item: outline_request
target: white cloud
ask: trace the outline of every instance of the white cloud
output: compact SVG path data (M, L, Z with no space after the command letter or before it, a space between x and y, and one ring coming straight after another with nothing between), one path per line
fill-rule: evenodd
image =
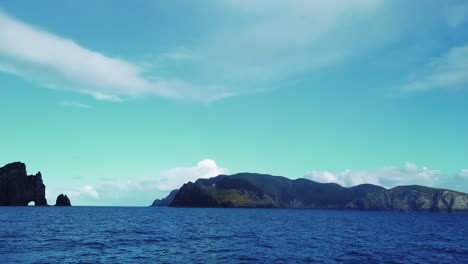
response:
M358 50L372 45L376 41L371 37L363 39L357 35L349 33L361 27L376 16L383 0L364 0L346 1L334 0L325 2L311 1L228 1L218 6L223 6L221 12L237 12L236 20L245 15L250 17L249 23L241 23L235 27L231 27L232 22L228 19L219 22L214 31L200 37L196 45L180 47L168 52L154 55L151 62L136 64L99 53L85 48L71 40L65 39L21 22L0 12L0 70L36 81L49 88L70 90L88 94L99 100L120 101L128 97L155 95L173 98L210 102L238 94L259 91L272 86L271 81L283 80L292 75L337 63L348 57L358 54ZM381 31L368 29L368 36ZM152 76L155 68L158 72L158 76ZM386 38L390 35L387 31Z
M455 90L468 89L468 43L462 46L453 48L445 54L432 60L424 66L421 72L414 73L412 78L413 80L402 86L402 90L406 92L416 92L436 89Z
M338 176L328 171L310 171L306 173L306 177L318 182L325 183L337 183L344 186L348 185L342 180L343 179L336 177Z
M409 162L407 162L404 167L401 168L392 166L374 170L346 170L337 174L325 171L310 171L306 173L306 178L320 182L334 182L347 187L367 183L379 185L384 187L391 188L400 185L410 185L415 184L429 186L435 186L447 177L438 170L434 170L423 166L419 166Z
M270 81L281 80L292 75L335 64L357 54L359 50L381 41L380 34L376 30L368 29L366 39L354 33L375 17L378 13L384 1L370 1L366 0L344 1L340 0L322 1L295 0L291 1L264 0L238 1L225 1L226 6L242 14L249 23L240 23L239 27L233 28L224 28L220 31L213 34L203 46L199 52L217 69L221 69L220 76L229 81Z
M71 101L62 101L61 100L60 105L68 107L84 108L86 109L93 108L89 105L80 103L81 102Z
M162 171L156 177L146 177L138 178L128 182L124 186L132 186L140 190L157 190L168 191L180 188L185 183L191 181L193 182L201 178L209 178L217 176L221 174L226 174L229 170L219 167L214 160L209 159L205 159L197 163L197 165L192 167L177 167Z
M79 204L94 203L88 199L99 200L99 203L108 204L114 204L118 201L122 202L131 201L132 197L147 197L146 203L150 203L153 199L167 195L167 191L169 191L180 188L183 184L191 181L193 182L200 178L208 178L227 173L228 170L218 166L215 161L208 159L204 159L192 167L178 167L162 171L153 176L147 177L137 177L124 180L103 177L99 183L95 184L89 184L79 187L70 188L64 189L63 193L67 194ZM54 192L55 198L58 193Z
M148 206L157 198L164 198L171 190L180 188L183 184L189 181L193 182L200 178L208 178L227 173L227 169L219 167L214 160L208 159L203 159L194 166L190 167L177 167L157 172L151 176L145 176L141 177L135 176L124 179L102 176L104 177L95 177L101 180L97 182L79 183L73 186L60 186L60 188L47 187L46 192L46 196L49 204L54 204L57 196L62 193L69 195L72 205L108 205L131 206L139 205L144 206Z
M179 188L185 183L189 181L195 182L194 181L200 178L209 178L214 177L221 174L226 174L228 170L223 168L219 167L214 160L206 159L199 162L196 166L192 167L180 167L174 168L161 172L159 177L155 185L157 189L164 190L171 190Z
M82 193L85 196L91 197L92 199L96 199L85 192L79 189L83 189L84 188L72 189L63 189L62 187L58 188L50 187L49 184L46 188L46 197L48 204L52 205L55 204L56 200L59 194L64 194L68 196L72 201L72 205L73 203L73 199L78 197L82 197Z
M0 12L0 71L21 76L37 82L49 88L69 90L88 94L99 100L120 101L130 98L154 95L172 98L210 102L235 95L273 89L281 82L293 78L296 83L302 74L309 73L359 57L364 57L376 51L381 54L393 44L422 35L431 39L438 38L450 28L460 28L467 20L467 5L441 2L430 3L426 7L431 16L420 15L420 3L385 0L339 0L319 1L297 0L284 1L278 0L226 0L211 2L220 14L227 13L215 26L204 28L203 33L195 39L184 39L183 45L159 54L153 54L138 64L90 50L73 41L31 26ZM442 57L433 64L445 65L448 59L456 69L445 69L441 66L427 66L426 74L406 84L404 90L425 90L440 86L461 87L467 83L462 65L454 63L449 57L465 56L462 50L453 49L454 54ZM125 56L141 59L140 54L127 54ZM425 42L418 39L418 45ZM420 30L427 27L432 30Z
M293 79L298 82L304 73L312 74L328 67L355 60L368 59L367 63L381 60L394 65L399 65L411 57L413 67L420 67L421 59L438 47L446 45L445 39L449 36L459 35L468 19L468 5L462 1L445 1L425 3L406 1L378 0L334 0L324 1L292 0L288 1L276 0L224 0L224 4L241 17L235 16L236 28L231 24L214 33L197 51L210 63L213 77L241 87L270 89L282 81ZM455 65L451 60L451 66L459 68L435 72L438 76L430 77L430 81L416 82L408 85L408 89L425 89L429 86L428 82L455 87L466 87L466 67ZM460 56L458 62L467 61L466 56L459 53L453 56ZM387 56L389 51L400 54L398 58ZM431 16L420 13L422 6ZM416 46L420 53L414 52ZM441 65L447 62L441 59ZM243 81L250 81L247 86Z
M458 175L461 177L465 177L468 178L468 169L462 169L459 173Z
M89 185L85 185L79 190L83 193L90 196L91 197L95 199L99 199L100 197L99 193L98 192L95 188L94 186Z
M184 80L160 78L156 76L143 77L144 69L124 60L110 57L83 47L71 40L60 37L29 25L15 19L0 11L0 71L21 76L21 77L35 81L48 88L69 90L88 94L99 100L120 101L124 98L154 95L179 99L185 99L203 101L212 101L227 94L223 91L217 91L223 86L198 86ZM174 59L188 59L189 55L183 50L177 50L164 56Z

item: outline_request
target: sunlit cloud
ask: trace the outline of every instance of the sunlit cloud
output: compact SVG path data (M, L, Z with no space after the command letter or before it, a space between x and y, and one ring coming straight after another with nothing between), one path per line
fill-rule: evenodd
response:
M306 173L305 177L314 181L325 183L337 183L343 186L349 187L361 184L374 184L389 188L401 185L420 185L436 187L456 188L461 191L468 191L468 177L464 178L468 170L461 170L457 175L447 175L438 170L428 168L423 166L419 166L408 161L403 167L399 167L391 166L373 170L347 170L338 173L334 173L327 171L319 171L313 170Z
M149 176L138 176L124 180L107 177L101 177L100 182L93 184L79 185L74 187L69 186L61 191L66 194L78 204L95 203L97 199L102 204L112 204L116 201L124 201L131 200L132 197L147 197L147 203L150 204L153 199L167 195L167 192L179 188L185 183L191 181L193 182L200 178L209 178L217 176L221 174L226 174L229 170L219 167L214 160L209 159L205 159L190 167L177 167L157 172L153 175ZM48 197L60 194L55 189Z
M209 178L217 176L221 174L225 174L229 171L227 169L219 167L214 160L206 159L197 163L197 165L193 167L178 167L163 171L160 175L155 186L161 190L171 190L179 188L185 183L191 181L193 182L200 178Z

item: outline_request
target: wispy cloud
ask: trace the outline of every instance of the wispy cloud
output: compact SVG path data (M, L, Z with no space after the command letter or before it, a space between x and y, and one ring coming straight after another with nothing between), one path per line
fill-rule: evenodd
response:
M18 20L0 11L0 71L21 76L53 89L63 89L88 94L99 100L120 101L130 98L149 96L160 96L169 98L210 102L237 95L277 88L278 84L286 86L284 82L297 81L303 73L312 74L322 69L358 58L383 53L391 46L410 39L424 46L425 39L442 38L442 33L451 29L455 31L466 23L468 16L468 5L457 1L429 2L426 7L432 16L420 15L421 4L408 1L374 0L339 0L319 1L297 0L286 1L274 0L225 0L212 3L219 12L229 14L215 26L206 28L196 40L186 39L172 50L153 55L141 64L141 54L124 54L126 58L138 58L139 63L109 56L101 52L91 50L70 39L66 39ZM416 73L414 78L403 85L405 91L421 91L444 87L451 89L461 89L466 86L466 68L462 62L466 55L466 45L451 50L426 65L421 73ZM405 47L401 47L403 55Z
M59 102L61 103L59 104L66 107L71 107L82 108L86 109L93 108L89 105L74 101L65 101L67 100Z
M120 101L128 97L137 97L154 95L172 98L211 102L238 94L261 90L272 85L272 81L282 80L296 74L337 63L356 53L357 48L365 47L356 35L342 34L359 28L375 15L382 1L370 1L366 0L346 1L335 0L325 3L310 1L227 1L219 5L223 12L236 12L238 17L247 16L252 17L251 22L230 28L231 21L220 21L219 30L200 37L196 45L180 47L165 53L153 55L156 60L149 63L158 64L156 68L130 62L87 49L72 40L63 38L17 20L4 13L0 13L0 70L38 82L49 88L69 90L88 94L99 100ZM337 39L332 36L341 36L345 39Z
M236 12L251 23L241 23L237 28L225 28L212 34L200 49L203 58L207 58L215 70L219 69L217 75L227 81L237 82L252 81L258 85L258 81L268 82L281 80L305 72L336 64L357 54L360 49L368 47L382 40L376 30L368 29L368 37L363 38L356 34L367 23L375 18L383 6L381 0L373 1L362 0L348 1L335 0L329 1L307 1L299 0L289 1L265 0L239 1L224 1L226 7Z
M453 48L441 56L433 59L424 66L421 71L414 73L411 79L413 80L403 85L401 89L405 92L418 92L437 89L450 90L468 90L468 43L462 46Z
M421 3L385 0L341 0L319 1L297 0L288 1L274 0L221 0L227 10L236 14L235 19L248 22L239 23L235 28L228 20L226 27L220 22L219 30L212 32L199 46L190 48L202 58L197 65L200 69L199 76L209 75L212 82L223 82L230 88L235 87L235 94L268 89L292 80L297 80L304 73L313 74L329 67L373 56L385 57L386 52L396 46L399 54L411 54L411 49L400 45L401 42L417 42L420 48L425 48L427 39L440 38L448 32L457 32L468 18L467 5L453 2L435 2L426 4L425 8L431 11L432 16L420 15ZM398 59L386 58L392 60L395 65L399 65Z
M100 197L99 193L98 192L95 188L96 187L89 185L85 185L87 186L84 186L79 190L83 193L90 196L91 197L95 199L99 199Z
M130 62L120 59L107 56L98 52L87 49L69 39L65 39L17 20L7 14L0 12L0 71L18 75L31 80L38 82L44 86L55 89L63 89L88 94L99 100L119 101L127 97L137 97L151 95L180 99L207 101L220 96L215 87L210 87L209 94L203 93L205 87L196 86L183 80L162 78L155 76L143 77L145 70ZM166 55L172 58L182 59L189 56L182 51L178 51Z
M399 167L391 166L373 170L348 170L338 173L334 173L327 171L315 171L315 170L307 172L305 177L318 182L330 183L332 182L348 187L366 183L374 184L390 188L400 185L413 185L413 184L438 187L452 188L461 191L468 191L468 175L467 170L461 170L457 175L448 175L444 174L439 170L432 169L407 162L404 167Z
M175 49L165 53L160 54L157 56L157 60L165 60L186 61L194 61L200 58L196 55L191 51L190 52L187 48L181 47L179 47Z

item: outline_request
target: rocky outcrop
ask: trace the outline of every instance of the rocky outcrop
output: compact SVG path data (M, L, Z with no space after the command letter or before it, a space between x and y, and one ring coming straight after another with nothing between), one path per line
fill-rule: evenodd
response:
M175 207L219 207L219 202L214 198L212 194L208 189L203 186L190 182L183 185L179 190L170 204L170 206Z
M68 197L66 196L68 195L61 194L57 197L55 206L71 206L71 203Z
M468 194L458 192L454 191L427 187L415 185L409 186L398 186L392 189L366 193L363 197L356 199L348 203L344 209L373 210L400 211L439 212L468 212Z
M194 183L190 182L182 186L178 191L173 191L166 199L160 200L166 202L158 204L168 204L172 207L235 207L250 208L254 207L275 208L341 209L356 210L410 211L425 212L468 212L468 194L454 191L413 185L409 186L399 186L391 189L369 184L364 184L348 188L332 183L319 183L304 179L292 180L284 177L250 173L241 173L229 176L223 175L208 179L199 179Z
M26 170L25 164L19 162L15 162L0 168L0 206L27 206L30 202L34 202L36 206L46 206L47 204L45 193L45 186L42 180L42 176L40 172L35 175L28 176Z

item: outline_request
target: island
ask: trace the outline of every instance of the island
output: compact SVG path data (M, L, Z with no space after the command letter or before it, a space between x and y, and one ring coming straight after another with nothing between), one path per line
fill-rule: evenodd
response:
M57 197L55 206L71 206L71 204L70 199L66 196L68 195L61 194Z
M43 182L42 175L39 171L36 175L27 175L26 166L24 163L18 162L13 162L0 168L0 206L28 206L32 201L35 206L48 206L45 194L46 192L46 187ZM61 206L70 206L71 204L69 198L65 195L62 194L57 197L57 201L56 205Z
M241 173L232 175L221 175L207 179L199 179L194 182L188 182L178 189L173 191L163 200L156 199L151 206L191 207L238 208L283 208L316 209L361 210L419 212L468 212L468 194L456 191L415 185L399 186L389 189L380 186L369 184L363 184L348 188L339 185L335 183L319 183L303 178L293 180L285 177L254 173Z

